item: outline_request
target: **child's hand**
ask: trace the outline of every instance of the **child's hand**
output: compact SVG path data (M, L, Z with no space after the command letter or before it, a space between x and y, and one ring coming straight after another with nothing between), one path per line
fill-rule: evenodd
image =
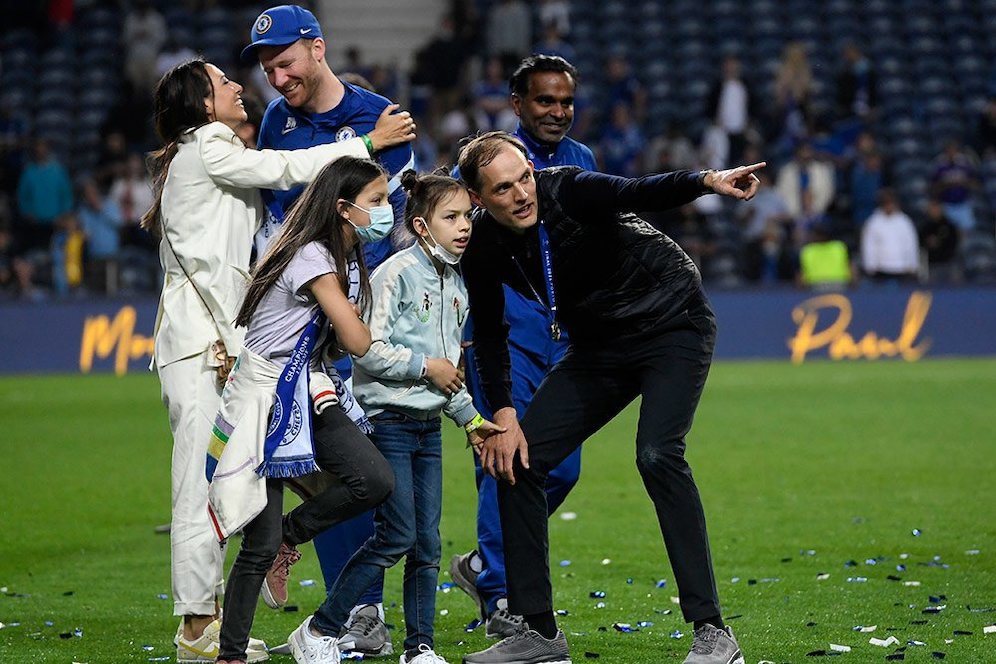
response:
M426 377L439 389L446 395L450 396L460 390L463 386L463 382L457 369L448 359L442 358L430 358L426 360Z
M473 430L467 433L468 445L474 448L475 452L480 455L482 451L482 445L487 438L493 435L506 432L506 428L501 427L494 423L487 420L483 420L485 421Z

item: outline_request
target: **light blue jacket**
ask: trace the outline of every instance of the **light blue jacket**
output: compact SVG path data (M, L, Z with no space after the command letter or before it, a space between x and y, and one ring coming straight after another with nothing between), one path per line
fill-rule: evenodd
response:
M423 375L427 358L446 358L456 366L460 360L463 329L468 313L468 295L461 276L453 267L447 266L441 276L423 249L417 243L388 259L375 270L371 278L373 301L367 320L372 338L372 345L365 356L354 358L353 393L370 417L385 410L401 412L419 419L425 419L443 412L461 426L469 422L478 414L465 387L451 397L446 396Z

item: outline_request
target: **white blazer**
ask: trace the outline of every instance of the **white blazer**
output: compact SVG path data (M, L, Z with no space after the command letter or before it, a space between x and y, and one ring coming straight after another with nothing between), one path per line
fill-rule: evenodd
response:
M154 351L155 364L160 367L207 350L213 341L222 339L231 355L239 352L246 331L233 325L246 288L253 237L262 220L264 208L258 189L287 189L312 181L327 163L342 156L370 157L361 138L290 151L247 149L231 128L218 121L184 133L168 170L162 194L161 217L163 235L158 252L165 275L157 316Z

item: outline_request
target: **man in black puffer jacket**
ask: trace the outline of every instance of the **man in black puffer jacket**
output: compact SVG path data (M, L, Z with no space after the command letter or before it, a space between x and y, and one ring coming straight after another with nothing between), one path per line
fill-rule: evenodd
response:
M547 473L637 397L643 396L637 440L637 465L657 513L679 591L684 619L695 624L695 638L687 662L701 664L743 662L732 633L722 621L700 497L684 455L685 442L711 363L716 327L696 266L677 244L631 212L679 207L708 192L749 200L759 185L754 174L764 163L723 171L679 172L628 179L565 167L534 172L522 143L508 134L494 132L474 138L461 151L458 167L476 205L474 232L462 264L475 322L474 345L483 389L505 434L490 437L479 451L484 469L501 480L498 493L506 559L509 611L526 619L520 633L463 660L467 664L570 662L567 642L554 621L548 558L547 510L543 488ZM505 286L540 301L549 310L551 335L560 335L560 325L569 333L572 346L540 386L520 424L512 404L507 343L508 326L503 319Z

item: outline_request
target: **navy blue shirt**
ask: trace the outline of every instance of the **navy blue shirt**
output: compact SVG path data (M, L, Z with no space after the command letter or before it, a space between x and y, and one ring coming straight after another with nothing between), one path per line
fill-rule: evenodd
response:
M345 94L339 104L328 112L313 114L290 107L282 96L269 103L260 126L258 147L273 149L300 149L322 144L347 140L373 131L380 114L392 102L384 97L344 82ZM389 200L394 210L395 224L403 224L407 197L400 185L400 174L406 170L415 168L414 155L410 144L405 143L379 152L374 157L389 173ZM364 245L366 264L371 271L393 253L389 237L378 242ZM263 195L269 206L274 199L281 212L286 212L301 193L303 186L286 191L273 191L271 195ZM257 237L257 251L261 236L264 243L279 223L268 208L264 225Z

